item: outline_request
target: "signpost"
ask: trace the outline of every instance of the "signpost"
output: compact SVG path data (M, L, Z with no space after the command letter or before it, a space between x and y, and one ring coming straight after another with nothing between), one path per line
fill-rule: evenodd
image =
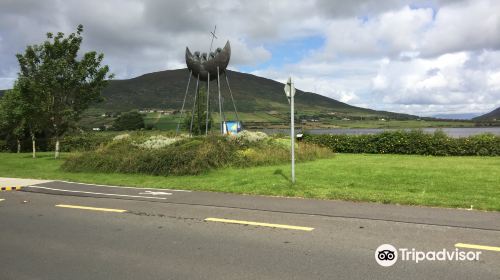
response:
M291 175L292 183L295 183L295 156L294 152L295 144L295 139L294 118L294 102L295 88L292 81L291 77L290 77L285 85L284 90L290 104L291 108L291 130L290 134L291 142Z

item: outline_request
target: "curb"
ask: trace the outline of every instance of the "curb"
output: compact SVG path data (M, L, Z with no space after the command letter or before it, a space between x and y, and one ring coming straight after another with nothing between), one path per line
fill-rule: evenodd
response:
M22 187L2 187L1 186L0 191L17 191L21 190Z

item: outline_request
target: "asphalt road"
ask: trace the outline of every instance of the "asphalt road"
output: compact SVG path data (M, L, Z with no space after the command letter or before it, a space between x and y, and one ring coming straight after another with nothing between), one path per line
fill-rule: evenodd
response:
M54 181L24 187L22 191L0 191L0 279L255 279L500 279L500 213L475 211L299 199L293 199L168 190L127 188L78 184ZM406 261L399 258L393 266L383 268L374 260L377 246L388 243L396 247L425 252L447 250L452 253L457 250L480 252L478 261ZM457 243L488 246L469 248L457 247Z

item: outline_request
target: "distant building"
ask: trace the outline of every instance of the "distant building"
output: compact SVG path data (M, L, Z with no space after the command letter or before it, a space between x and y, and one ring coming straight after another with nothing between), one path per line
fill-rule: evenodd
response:
M173 115L179 112L178 110L174 109L157 109L151 108L153 109L147 108L143 109L140 109L138 112L142 114L153 113L159 113L163 115Z
M170 109L169 110L165 110L161 112L163 115L173 115L177 113L178 111L179 110Z

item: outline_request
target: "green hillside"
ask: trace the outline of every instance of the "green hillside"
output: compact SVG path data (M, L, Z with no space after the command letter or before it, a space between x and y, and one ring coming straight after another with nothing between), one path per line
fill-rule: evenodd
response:
M500 120L500 107L488 113L477 117L472 120L476 121L491 121Z
M151 73L127 80L112 80L103 92L104 102L95 105L95 109L102 109L106 111L128 111L134 109L180 109L185 91L188 78L188 69L178 69ZM248 74L232 71L228 71L229 82L235 98L238 111L243 112L263 112L276 111L282 114L290 109L283 91L284 84L272 80ZM298 91L296 95L296 110L305 113L338 113L342 115L349 115L381 117L387 117L399 119L415 119L415 116L366 109L353 106L313 93ZM225 82L221 76L221 85L225 111L230 111L232 107L228 90ZM196 81L191 80L189 99L187 103L188 108L192 101ZM216 98L216 81L210 83L212 96Z

